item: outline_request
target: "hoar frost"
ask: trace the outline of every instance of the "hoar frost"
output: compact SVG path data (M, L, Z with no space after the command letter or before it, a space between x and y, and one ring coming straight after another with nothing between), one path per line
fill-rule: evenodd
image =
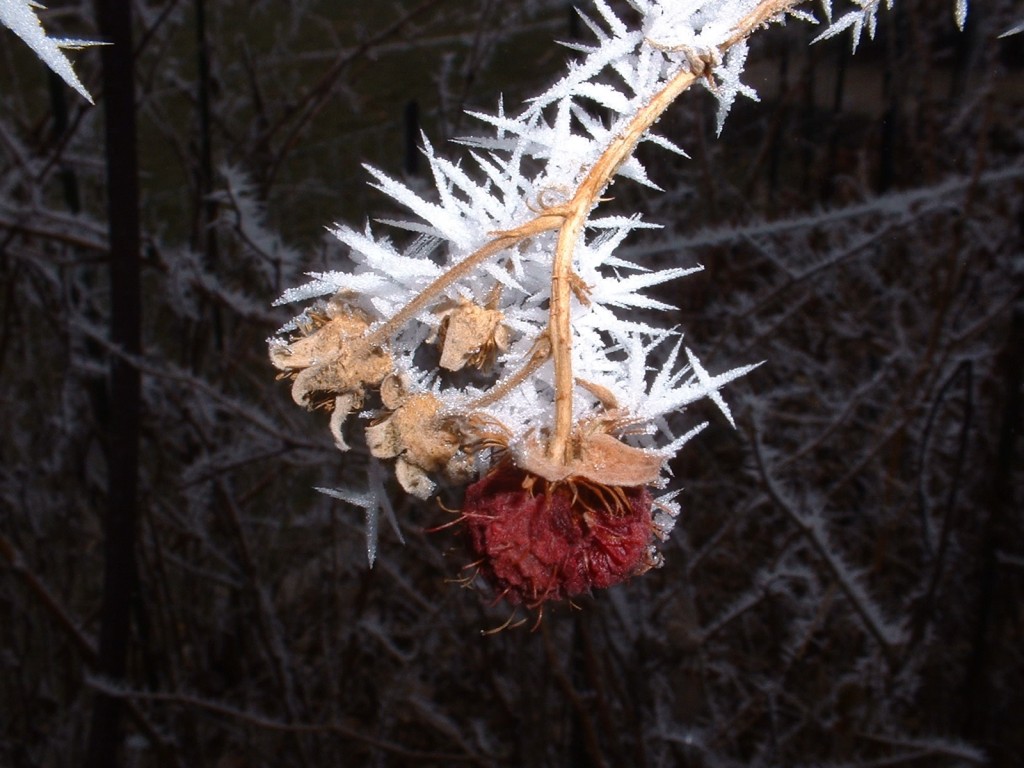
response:
M76 49L99 44L92 41L47 37L35 12L43 6L30 0L0 0L0 23L10 29L32 49L47 66L90 103L94 103L92 97L79 80L63 51L65 49Z
M426 197L377 169L369 168L375 186L408 212L376 225L406 232L404 247L369 224L360 229L338 224L331 232L349 248L349 269L315 274L307 284L287 291L278 303L320 298L270 340L271 361L292 383L296 403L331 412L329 426L339 450L348 450L356 419L369 418L363 437L373 457L392 463L401 488L422 500L435 494L439 480L469 487L458 520L467 530L479 573L497 596L532 607L615 583L661 563L653 545L668 535L679 509L673 493L651 494L667 485L667 462L703 425L677 437L665 417L707 397L733 422L719 389L754 366L710 374L682 342L680 332L652 324L647 317L673 308L645 294L648 289L699 270L699 266L652 269L618 256L618 246L635 230L654 227L639 215L593 215L616 176L653 186L633 151L642 140L683 152L651 131L659 116L686 88L699 83L718 99L720 128L737 96L757 97L741 80L750 33L787 16L814 22L795 0L630 0L639 20L633 27L596 0L597 20L584 16L595 41L570 46L580 54L561 79L512 117L500 103L495 114L472 113L490 132L460 140L468 149L468 163L452 163L423 141L435 189ZM376 492L343 492L372 514ZM878 4L857 0L855 13L872 18ZM606 118L593 117L592 107L601 106Z

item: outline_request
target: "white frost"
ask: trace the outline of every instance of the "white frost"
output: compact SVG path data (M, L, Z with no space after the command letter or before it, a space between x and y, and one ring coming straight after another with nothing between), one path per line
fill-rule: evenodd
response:
M34 9L43 7L29 0L0 0L0 23L7 27L25 42L49 68L57 74L92 105L93 99L77 77L70 62L61 49L77 49L85 46L98 44L90 41L52 38L48 37L42 27Z

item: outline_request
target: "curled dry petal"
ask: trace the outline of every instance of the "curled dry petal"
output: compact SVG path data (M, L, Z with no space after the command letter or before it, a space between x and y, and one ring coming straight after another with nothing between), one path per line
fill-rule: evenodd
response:
M342 433L342 428L349 414L361 407L361 399L351 392L336 396L329 424L330 431L338 449L342 451L348 451L349 447Z
M277 342L270 345L270 357L273 364L280 370L288 372L316 366L333 357L350 341L361 336L369 325L368 319L361 312L330 307L325 314L311 313L304 334L287 342Z
M422 468L410 462L403 457L396 459L395 472L396 478L403 489L412 495L424 500L430 497L434 490L436 485Z
M367 387L376 388L393 369L393 361L387 350L377 347L368 349L359 342L369 324L368 319L360 312L332 302L325 315L313 315L310 319L310 329L306 334L287 342L274 343L270 347L271 363L286 375L294 377L291 393L295 403L310 408L322 406L337 408L347 407L346 412L361 407L363 395ZM332 419L331 428L339 447L345 443L339 439L342 417Z
M362 350L346 348L341 350L334 356L321 364L307 368L296 375L292 388L292 396L296 403L309 407L316 407L323 395L333 395L339 393L353 393L361 396L367 386L376 387L392 369L393 364L389 354L379 348L366 352Z

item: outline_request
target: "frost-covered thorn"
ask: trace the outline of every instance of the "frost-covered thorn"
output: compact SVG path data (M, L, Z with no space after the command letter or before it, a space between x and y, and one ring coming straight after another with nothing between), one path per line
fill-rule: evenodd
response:
M688 71L696 77L703 77L713 84L712 72L714 68L721 63L721 56L717 48L700 48L685 44L673 45L661 43L646 37L644 41L654 49L670 53L681 53L685 59Z

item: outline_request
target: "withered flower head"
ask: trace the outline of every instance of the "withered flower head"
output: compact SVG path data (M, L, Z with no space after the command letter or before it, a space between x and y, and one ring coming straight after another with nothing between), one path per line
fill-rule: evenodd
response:
M272 364L282 372L282 376L293 378L291 393L296 403L310 409L322 407L333 410L330 426L338 448L348 450L340 429L348 414L362 406L366 388L376 388L393 369L393 361L388 351L380 347L368 348L360 342L369 324L366 314L335 296L323 311L310 313L301 334L287 342L279 341L270 345L269 351Z
M447 305L438 312L441 318L434 338L441 348L440 367L450 371L458 371L468 365L478 369L485 369L490 367L499 353L507 351L509 343L509 333L502 312L480 306L464 298L453 306Z
M472 461L460 448L461 442L455 419L444 416L441 402L431 393L405 395L397 377L391 377L382 388L382 396L386 407L393 409L386 417L366 429L367 444L373 456L384 459L396 458L396 478L406 491L422 499L429 498L436 485L427 474L441 472L451 479L466 482L472 469Z

